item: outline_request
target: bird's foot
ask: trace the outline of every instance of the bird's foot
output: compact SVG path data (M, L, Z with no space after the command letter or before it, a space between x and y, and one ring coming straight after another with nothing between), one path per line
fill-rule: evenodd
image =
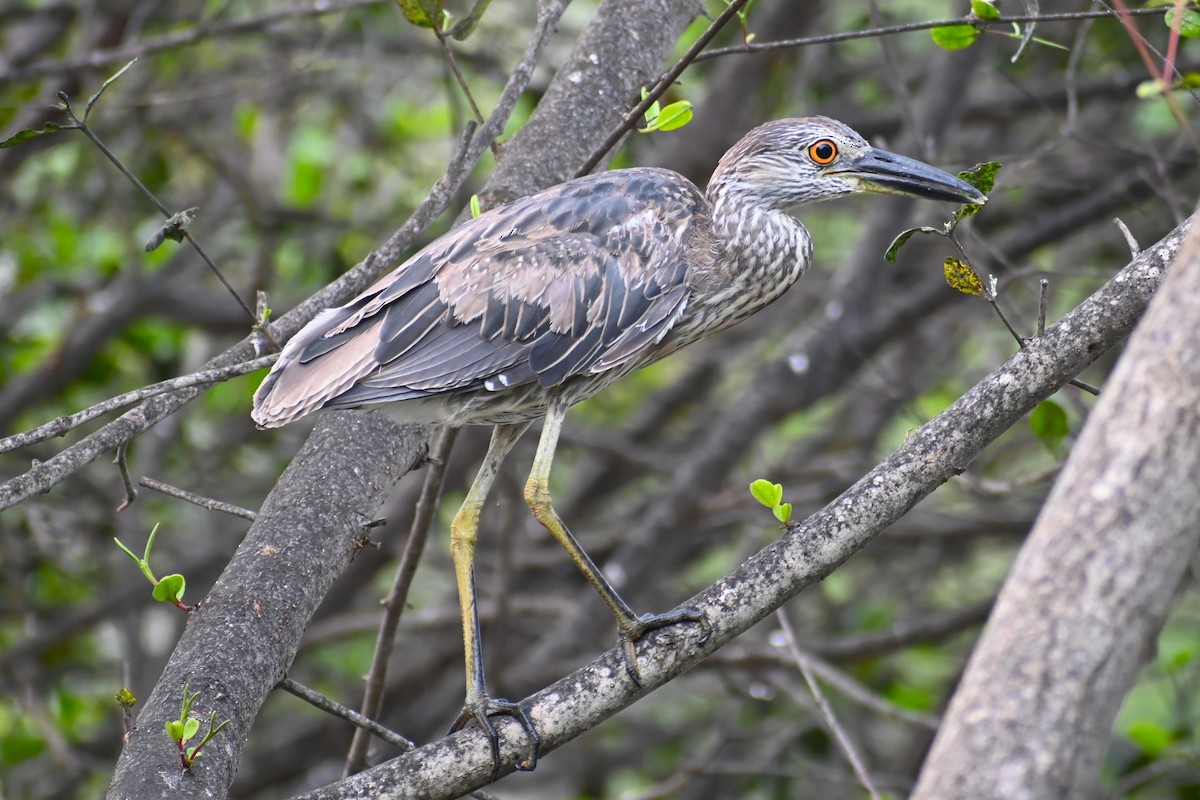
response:
M697 643L702 645L708 641L712 634L712 626L705 614L697 608L685 606L666 613L655 615L647 614L629 621L627 625L622 625L619 634L627 673L635 685L641 688L643 684L637 660L636 643L648 632L680 623L694 623L700 625L702 634Z
M458 732L473 720L482 729L489 741L493 763L492 782L498 778L501 764L498 731L489 716L501 714L513 717L522 726L531 740L532 748L529 756L515 765L517 770L530 771L536 768L541 744L541 737L525 709L518 703L502 699L495 699L481 693L474 697L468 696L461 713L451 728L450 733Z

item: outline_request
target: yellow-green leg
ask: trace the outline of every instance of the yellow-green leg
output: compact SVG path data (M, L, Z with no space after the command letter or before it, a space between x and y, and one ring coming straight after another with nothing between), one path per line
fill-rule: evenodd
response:
M482 657L473 564L480 513L502 462L530 423L521 423L494 427L486 456L462 506L451 523L451 550L460 602L466 671L466 697L463 710L450 732L458 731L473 719L487 735L491 746L495 774L499 770L500 760L498 733L489 718L490 714L504 714L514 717L522 724L532 741L531 756L517 768L531 770L536 766L541 740L526 711L517 703L501 699L493 699L487 693Z
M636 685L642 685L636 654L636 642L649 631L681 622L692 622L700 624L705 641L711 633L711 624L699 609L685 607L666 614L638 616L618 594L566 527L553 507L549 486L549 478L553 459L567 407L553 402L548 410L533 466L525 488L525 498L534 515L561 545L588 581L597 591L616 619L628 674Z

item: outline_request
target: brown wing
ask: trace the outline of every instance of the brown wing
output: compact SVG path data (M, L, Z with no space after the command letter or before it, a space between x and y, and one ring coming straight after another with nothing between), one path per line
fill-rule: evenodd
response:
M288 343L278 363L256 393L254 417L262 424L282 424L321 407L400 401L454 392L497 391L535 381L552 388L574 376L618 367L661 339L682 312L688 293L685 251L696 217L706 210L701 192L676 173L636 168L578 179L480 216L436 240L350 303L317 316Z

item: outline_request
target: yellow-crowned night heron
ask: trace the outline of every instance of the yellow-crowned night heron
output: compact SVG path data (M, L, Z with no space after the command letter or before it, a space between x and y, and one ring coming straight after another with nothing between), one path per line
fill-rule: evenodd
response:
M860 192L909 195L946 201L981 203L987 198L967 183L919 161L876 149L850 128L832 119L814 117L770 122L752 130L721 158L705 194L676 172L642 168L613 171L573 180L481 215L435 240L345 306L324 311L293 337L255 395L253 418L263 428L283 425L319 409L383 405L399 421L452 425L495 425L487 456L451 526L451 545L463 620L467 692L456 730L474 719L488 733L498 769L498 736L488 714L509 714L521 721L535 744L525 769L535 764L539 737L522 706L487 695L478 630L473 565L478 517L502 460L534 419L546 418L524 495L533 513L564 548L616 617L630 677L638 681L635 642L649 630L687 620L701 625L707 637L710 623L695 609L639 617L630 609L571 535L553 508L547 480L566 409L626 374L750 316L783 294L810 266L811 235L788 211L798 206Z

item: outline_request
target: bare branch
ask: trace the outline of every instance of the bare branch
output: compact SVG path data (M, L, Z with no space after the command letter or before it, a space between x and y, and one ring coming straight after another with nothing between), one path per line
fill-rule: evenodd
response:
M148 477L142 476L138 482L141 486L191 503L211 511L217 511L252 521L256 518L255 512L241 507L196 494Z
M428 457L429 465L416 506L407 542L389 592L382 602L384 612L379 621L377 638L370 669L364 679L364 693L360 712L369 718L377 716L381 708L388 669L396 639L396 632L408 600L408 594L424 549L441 494L447 463L457 432L455 428L443 428L432 446ZM365 733L356 732L346 759L344 776L357 773L366 766L369 741Z
M416 744L370 718L343 705L288 677L284 677L277 686L279 688L303 700L316 708L351 723L359 730L366 732L394 746L402 752L406 752L415 748Z
M277 353L250 361L209 369L150 385L112 398L75 414L59 417L34 429L0 440L0 454L64 435L79 426L113 411L153 397L195 387L203 387L218 383L267 367L278 358Z
M193 45L211 38L256 33L283 22L327 15L361 7L381 4L385 0L326 0L286 8L243 19L200 25L116 49L100 50L82 56L60 61L45 61L0 73L0 85L7 83L62 73L75 72L84 69L96 69L122 63L150 54Z
M1110 18L1118 18L1118 14L1112 11L1085 11L1050 14L1016 15L988 20L981 19L972 15L968 17L909 23L895 25L857 31L768 42L756 42L711 50L699 55L695 60L697 62L728 55L758 53L781 49L787 49L900 34L958 25L969 24L984 30L994 27L1010 27L1015 24ZM1165 7L1132 9L1125 13L1135 16L1164 15L1170 10Z
M795 665L801 672L828 731L832 734L861 784L873 800L878 800L879 795L855 747L844 729L837 720L836 716L821 690L806 656L797 646L794 633L783 609L776 609L776 615Z

